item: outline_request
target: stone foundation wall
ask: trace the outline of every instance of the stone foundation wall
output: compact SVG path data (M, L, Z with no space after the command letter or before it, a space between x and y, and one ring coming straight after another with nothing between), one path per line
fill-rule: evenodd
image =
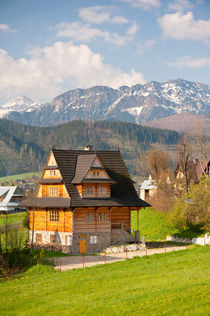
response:
M72 244L72 233L66 232L61 232L47 231L35 230L34 233L33 243L37 245L58 245L64 247L68 247L67 250ZM31 244L32 240L32 234L33 234L32 230L29 230L29 241ZM55 239L55 241L53 244L51 241L51 235L53 235ZM40 235L41 235L41 241L37 241L37 234ZM65 237L69 237L68 239Z
M135 238L130 234L126 231L122 229L120 230L112 230L111 235L111 245L120 245L128 243L136 241L135 240Z
M93 232L91 233L73 233L73 253L78 254L79 252L79 236L81 235L85 235L86 237L86 253L95 253L103 251L106 248L111 245L111 234L108 232L104 232L96 233L98 232ZM90 236L97 236L97 243L95 244L91 244L90 241Z

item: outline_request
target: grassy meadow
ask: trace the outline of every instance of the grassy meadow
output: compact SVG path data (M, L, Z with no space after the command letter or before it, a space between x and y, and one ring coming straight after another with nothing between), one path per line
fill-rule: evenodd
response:
M202 247L193 246L187 250L132 259L122 262L63 272L53 270L49 265L41 265L41 272L38 276L38 266L34 266L22 274L10 279L0 281L1 315L63 315L197 315L209 315L209 305L208 295L210 288L209 265L210 257L209 246Z
M172 235L176 233L177 231L169 221L165 215L158 211L151 208L144 208L146 209L142 209L139 213L139 223L140 235L144 237L146 241L152 241L165 240L167 235ZM134 232L137 228L137 212L132 210L131 215L131 227Z
M28 173L18 174L2 177L0 177L0 186L3 183L9 183L9 185L13 183L11 182L15 182L18 179L27 181L31 179L34 176L41 177L42 173L40 172L32 172Z
M22 223L23 219L25 215L25 212L21 212L19 213L15 213L6 215L2 214L0 216L0 226L8 224Z

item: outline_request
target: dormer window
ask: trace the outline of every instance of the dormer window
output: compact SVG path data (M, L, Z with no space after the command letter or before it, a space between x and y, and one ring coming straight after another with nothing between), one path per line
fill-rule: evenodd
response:
M104 185L99 185L99 195L105 195L106 193L106 186Z
M93 177L98 177L100 175L99 171L93 171L92 175L93 173Z
M56 174L56 170L50 170L50 176L55 176Z
M88 185L87 188L87 194L93 195L94 193L94 189L92 185Z

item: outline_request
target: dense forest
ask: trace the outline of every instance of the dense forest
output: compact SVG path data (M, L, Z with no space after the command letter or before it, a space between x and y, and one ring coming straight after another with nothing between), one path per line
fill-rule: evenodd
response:
M74 121L61 125L53 127L34 127L22 125L9 120L1 119L0 122L0 176L41 170L48 156L49 151L52 147L64 149L81 149L88 144L92 144L96 150L101 150L116 149L119 147L121 152L132 175L140 175L144 176L145 170L143 163L143 155L150 149L153 144L170 145L176 145L180 138L180 134L174 131L164 130L140 126L135 124L123 122L93 121Z

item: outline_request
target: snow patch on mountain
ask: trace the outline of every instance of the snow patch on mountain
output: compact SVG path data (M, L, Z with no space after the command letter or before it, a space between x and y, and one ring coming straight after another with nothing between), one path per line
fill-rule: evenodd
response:
M1 106L0 107L0 117L4 117L8 115L9 113L14 112L31 112L39 108L40 104L38 101L32 98L27 97L23 96L19 96L6 103Z

